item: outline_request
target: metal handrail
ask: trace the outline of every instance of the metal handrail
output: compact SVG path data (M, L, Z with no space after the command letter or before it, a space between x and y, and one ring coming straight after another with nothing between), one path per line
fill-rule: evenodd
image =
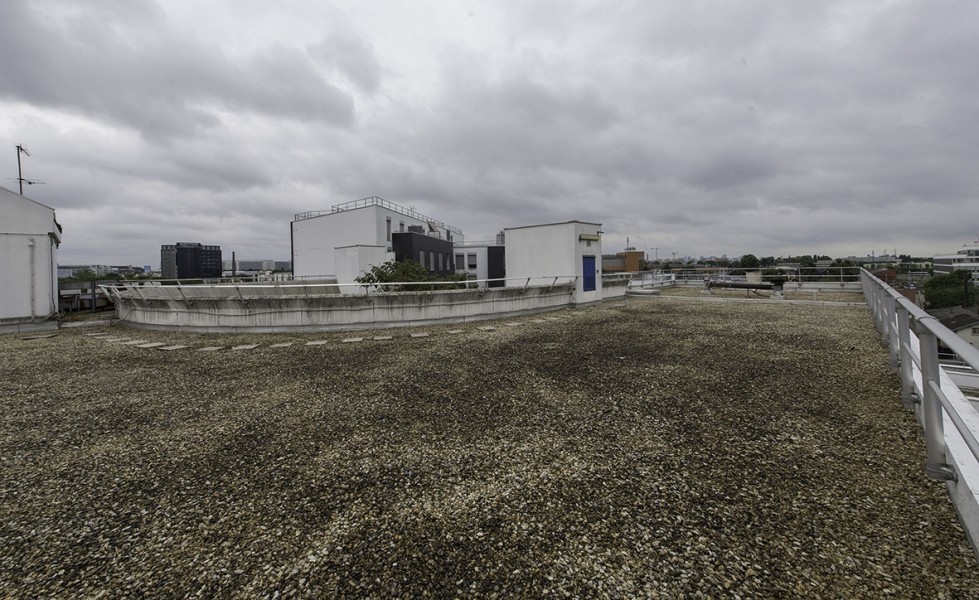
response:
M898 292L871 274L866 272L866 275L881 286L888 295L909 312L910 317L917 321L924 322L926 327L964 362L975 368L979 368L979 349L972 346L952 331L940 323L938 319L917 306Z
M294 222L317 217L327 214L331 214L368 206L379 206L410 217L430 223L456 234L463 236L462 230L419 213L412 208L407 208L377 196L372 196L334 205L327 211L307 211L295 214Z
M299 288L308 292L309 288L373 288L417 286L461 286L465 289L472 289L482 284L513 281L521 282L521 287L528 287L532 281L536 286L552 288L556 285L576 284L579 277L575 275L568 275L558 276L548 275L540 276L509 278L495 278L454 281L426 281L404 282L360 283L318 283L314 284L300 283L272 283L250 284L242 286L229 283L196 285L186 289L229 289L250 291L269 288L282 290L283 289ZM145 290L154 288L163 290L171 288L176 289L176 286L144 286L132 285L128 282L116 282L98 286L110 293L118 293L141 287Z
M979 456L979 442L968 426L962 419L958 412L948 399L937 382L931 381L929 384L937 395L946 413L953 422L965 442L972 452L973 456Z
M779 271L780 276L794 276L793 281L802 281L803 283L822 282L826 281L836 283L859 283L861 267L832 266L828 267L777 267L751 268L721 267L688 267L673 269L671 272L676 274L680 278L704 278L705 274L720 275L727 275L733 271L754 272L761 272L773 270Z
M941 480L955 479L957 475L948 463L941 415L946 413L975 460L979 462L979 441L942 387L943 368L939 362L937 344L939 340L957 355L964 364L979 371L979 350L969 344L922 309L868 271L860 270L865 298L891 355L892 364L898 366L902 381L902 397L909 408L920 405L924 422L928 453L926 469L928 475ZM912 365L917 366L920 379L916 378Z

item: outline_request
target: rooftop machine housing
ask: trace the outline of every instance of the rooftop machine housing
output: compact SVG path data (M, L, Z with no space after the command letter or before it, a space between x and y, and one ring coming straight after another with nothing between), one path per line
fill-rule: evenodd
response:
M505 230L505 253L507 286L523 286L521 279L532 279L540 283L547 277L575 278L574 303L579 304L602 300L602 278L601 259L602 255L601 224L574 220L568 222L509 228Z

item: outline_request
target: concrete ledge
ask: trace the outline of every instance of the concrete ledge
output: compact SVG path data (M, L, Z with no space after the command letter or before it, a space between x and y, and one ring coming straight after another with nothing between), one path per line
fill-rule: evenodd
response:
M623 278L622 279L616 278L614 279L603 279L602 286L602 295L604 299L619 297L624 296L629 288L630 280Z
M0 322L0 334L15 333L13 334L26 333L32 333L56 330L58 329L58 322L55 320L50 320L35 323L29 322Z
M235 288L219 288L188 293L188 287L159 287L124 290L114 294L118 319L129 326L151 329L235 333L341 331L470 322L511 317L555 310L573 305L573 288L570 283L551 286L535 286L524 288L499 288L387 293L364 296L321 295L305 297L260 296L252 292L246 297L229 297L229 293L236 293Z

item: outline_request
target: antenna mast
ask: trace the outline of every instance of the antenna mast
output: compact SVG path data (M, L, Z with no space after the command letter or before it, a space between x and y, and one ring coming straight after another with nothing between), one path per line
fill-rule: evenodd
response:
M23 196L23 185L25 182L29 185L39 184L43 184L44 182L27 179L23 178L22 174L21 157L22 153L28 156L31 156L27 149L22 146L19 143L16 147L17 153L18 175L17 180L19 183L19 193Z
M22 176L21 165L21 153L25 154L28 156L30 156L29 152L22 145L18 144L16 147L17 151L18 176L19 188L19 193L23 196L23 184L24 180Z

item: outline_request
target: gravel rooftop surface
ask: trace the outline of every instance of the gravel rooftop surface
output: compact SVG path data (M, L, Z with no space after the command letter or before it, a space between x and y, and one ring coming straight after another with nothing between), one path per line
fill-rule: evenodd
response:
M25 341L24 335L1 335L0 597L545 597L979 597L979 570L943 486L924 477L924 441L914 418L900 406L899 384L866 309L832 306L680 302L650 298L494 322L369 332L296 335L202 335L146 331L115 325L63 330L55 337ZM168 351L123 344L134 339L190 347ZM126 340L97 339L95 332Z

